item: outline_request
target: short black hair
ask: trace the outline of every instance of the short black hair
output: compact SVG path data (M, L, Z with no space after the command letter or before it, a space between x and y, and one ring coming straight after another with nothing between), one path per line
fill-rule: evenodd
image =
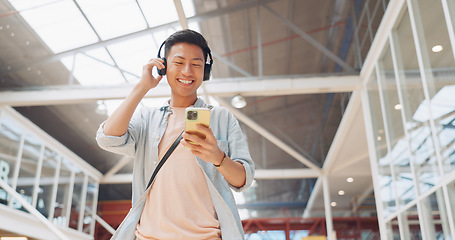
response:
M200 47L202 49L204 56L205 61L207 61L207 56L210 52L210 48L208 46L206 39L199 33L193 30L187 29L183 29L185 30L181 30L174 33L165 40L165 57L167 58L171 48L175 44L183 42L196 45Z

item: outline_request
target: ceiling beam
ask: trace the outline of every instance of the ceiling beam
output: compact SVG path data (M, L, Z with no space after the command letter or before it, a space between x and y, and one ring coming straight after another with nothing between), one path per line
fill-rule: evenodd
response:
M255 179L258 180L269 179L267 180L274 179L299 179L316 178L320 175L318 172L311 169L305 168L298 169L255 169ZM127 174L117 174L102 178L100 181L100 184L120 184L131 183L133 178L132 172Z
M126 165L133 160L133 158L129 156L124 156L105 174L104 174L103 178L107 178L114 175L115 174L120 170Z
M248 78L226 79L214 79L205 83L205 90L213 96L233 96L239 94L246 96L261 96L282 95L305 94L336 92L351 92L361 87L361 79L357 76L333 76L311 77L298 76L294 77L278 77ZM0 91L0 105L19 106L32 106L85 103L99 100L122 99L126 98L133 88L135 84L119 84L121 85L103 86L77 86L45 87L31 90L9 91ZM146 98L170 97L170 89L166 81L162 81L158 86L147 93Z
M182 4L180 0L174 0L174 4L177 12L180 24L182 27L182 29L189 29L188 24L187 18L186 18Z
M262 5L265 8L279 19L295 32L301 36L301 37L319 50L328 57L337 63L344 68L347 72L351 72L352 73L356 72L352 67L328 49L302 30L297 26L279 14L275 11L269 6L266 3Z
M268 131L245 114L238 110L234 108L229 104L219 97L215 97L212 95L220 104L222 106L226 107L229 111L233 113L236 118L268 140L282 150L306 166L319 173L321 172L321 168L290 146L274 135Z

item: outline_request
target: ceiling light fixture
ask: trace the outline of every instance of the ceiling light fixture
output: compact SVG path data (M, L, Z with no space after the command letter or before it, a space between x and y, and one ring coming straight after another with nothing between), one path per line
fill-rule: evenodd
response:
M96 113L102 115L106 115L107 113L107 107L104 101L100 100L101 101L97 101L97 107L95 111Z
M345 191L341 190L337 192L339 193L338 194L341 196L343 196L345 193Z
M377 138L378 141L381 141L382 139L381 135L380 137L379 135Z
M436 53L439 52L441 52L443 49L444 48L440 45L436 45L432 47L432 51Z
M330 206L331 205L333 207L337 206L337 203L335 202L331 202Z
M394 107L395 110L401 110L402 109L402 105L400 104L396 104Z
M235 107L235 108L239 108L239 109L244 107L248 104L247 103L245 99L242 95L238 94L239 95L234 96L231 101L231 105Z
M349 177L349 179L348 177L346 181L350 183L351 183L355 180L351 177Z

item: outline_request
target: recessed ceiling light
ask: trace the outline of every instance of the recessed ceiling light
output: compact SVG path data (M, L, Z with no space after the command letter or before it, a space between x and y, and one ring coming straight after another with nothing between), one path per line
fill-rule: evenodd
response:
M343 196L345 193L345 191L341 190L337 192L339 193L338 194L341 196Z
M377 138L378 141L381 141L382 139L381 135L380 137L379 135Z
M333 207L334 207L338 204L335 202L331 202L330 206L331 205Z
M346 181L350 183L354 181L355 180L351 177L349 177L349 179L348 177Z
M436 45L432 47L432 51L436 53L439 52L441 52L443 49L444 48L440 45Z
M395 110L399 110L402 109L402 105L400 104L396 104L394 107Z

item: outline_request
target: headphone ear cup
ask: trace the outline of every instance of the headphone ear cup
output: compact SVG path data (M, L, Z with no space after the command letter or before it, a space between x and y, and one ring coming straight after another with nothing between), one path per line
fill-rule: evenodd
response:
M167 62L166 58L162 58L164 62L163 61L164 67L165 68L159 69L158 70L158 74L162 76L165 75L166 75L167 63Z
M208 81L210 78L211 68L211 64L205 64L204 71L204 76L203 80L206 81Z

